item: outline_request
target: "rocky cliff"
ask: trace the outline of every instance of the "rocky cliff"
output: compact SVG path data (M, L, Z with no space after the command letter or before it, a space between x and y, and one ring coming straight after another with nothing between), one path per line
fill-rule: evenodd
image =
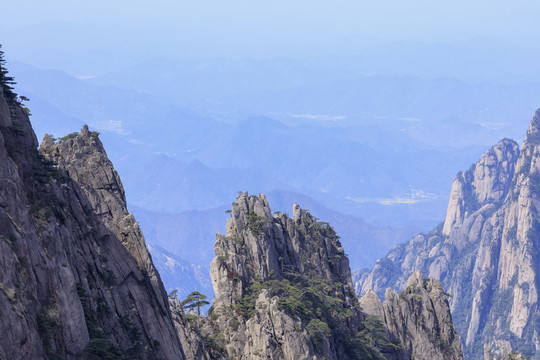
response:
M418 235L406 244L398 246L384 258L378 261L372 271L357 274L356 287L361 294L373 288L380 296L388 286L403 290L409 276L416 271L420 271L429 278L438 279L451 295L450 302L453 316L465 346L466 355L472 358L481 358L485 344L491 348L495 355L510 353L513 349L536 358L540 357L540 350L538 310L538 289L540 226L538 211L540 204L540 110L535 113L520 151L515 141L505 139L486 152L467 172L459 174L453 184L446 219L443 225L426 235Z
M88 358L183 359L184 355L170 313L166 294L145 246L143 237L133 217L127 211L122 185L97 136L85 127L79 134L73 134L56 142L46 136L40 151L27 115L14 95L6 97L3 86L0 95L0 332L0 359L83 359Z
M448 294L444 292L439 281L430 279L423 279L420 272L416 272L408 279L406 289L398 295L389 287L385 293L385 300L382 304L377 294L370 289L360 300L360 304L364 312L372 316L377 316L385 325L389 338L400 339L401 347L397 354L398 358L407 359L463 359L460 341L453 323L447 298Z
M250 196L246 193L241 193L233 204L225 235L217 235L215 247L216 258L211 262L211 277L215 292L211 318L216 326L216 330L224 336L228 355L240 359L310 359L322 355L330 359L335 359L352 351L343 340L347 337L352 339L355 335L350 329L357 328L362 320L356 300L347 259L336 235L330 225L317 222L312 216L295 205L292 218L280 213L272 214L265 196ZM342 339L330 335L332 327L342 333ZM326 306L325 301L332 301L333 307Z
M348 260L336 234L329 224L322 222L295 204L292 218L282 213L272 214L265 195L251 196L243 192L233 204L225 235L218 234L215 246L216 257L211 264L211 276L216 296L209 316L202 327L202 334L221 346L208 349L213 355L241 359L355 359L360 358L387 359L424 359L417 347L422 349L420 337L411 336L395 323L386 323L381 311L378 318L364 314L354 292ZM386 305L386 310L400 314L399 322L424 316L411 313L426 308L434 311L431 318L446 306L439 318L447 322L450 318L448 305L444 296L436 298L429 294L412 305L404 304L399 300ZM461 359L461 351L455 330L447 339L447 325L441 333L445 340L440 342L436 335L429 337L432 350L442 356L448 352L448 358ZM431 321L418 331L428 336L433 330ZM438 303L441 308L434 309L432 303ZM447 351L449 342L455 351Z

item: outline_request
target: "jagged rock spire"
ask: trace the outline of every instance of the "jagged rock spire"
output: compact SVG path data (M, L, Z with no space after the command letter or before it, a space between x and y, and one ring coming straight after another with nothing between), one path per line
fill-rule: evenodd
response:
M348 356L343 347L346 336L354 337L362 320L353 286L348 260L335 232L328 224L320 222L296 203L293 207L293 219L282 213L272 214L265 195L251 196L245 192L240 194L232 205L231 218L227 220L226 235L217 234L215 248L216 257L211 264L211 277L215 292L215 297L212 307L214 313L225 314L228 309L236 309L235 320L241 324L232 324L230 316L222 315L213 323L214 331L222 332L233 325L239 333L226 335L229 356L240 359L311 359L321 356L331 359L344 356L348 358L361 348L353 349ZM315 303L324 308L324 313L314 314L308 320L305 314L317 310L309 307ZM304 310L297 312L295 305L291 308L284 304L288 301L303 303ZM322 296L335 303L332 311L317 299ZM342 338L331 336L334 327L342 332ZM336 315L341 312L347 313L348 319L337 320ZM303 293L302 299L298 298Z
M532 119L529 127L527 131L526 137L524 142L524 146L539 144L540 142L540 109L538 109L535 113Z
M400 358L405 359L428 360L463 359L460 341L456 328L453 324L446 294L443 290L441 284L438 280L424 279L420 271L416 271L408 278L406 289L398 295L389 287L386 291L384 304L381 302L375 292L369 290L360 300L363 311L370 315L375 315L384 323L390 338L399 338L404 346L400 351Z
M443 234L449 235L452 228L455 228L463 223L464 219L484 205L490 202L496 202L505 198L509 191L514 174L517 160L520 153L518 144L514 141L509 139L504 139L484 153L477 163L472 165L470 169L465 172L459 173L453 183L445 221L443 230Z

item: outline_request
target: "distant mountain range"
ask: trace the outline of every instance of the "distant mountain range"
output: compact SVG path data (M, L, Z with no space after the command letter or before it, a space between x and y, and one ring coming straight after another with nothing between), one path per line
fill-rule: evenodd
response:
M334 224L351 254L353 268L368 266L385 252L417 231L435 226L443 217L451 178L457 171L473 162L491 140L514 132L522 118L518 115L538 100L540 87L530 82L493 86L483 83L474 84L454 79L427 79L393 76L371 76L341 71L317 74L317 67L288 60L264 60L153 61L97 78L76 78L57 70L42 70L20 63L13 64L12 73L17 77L19 93L29 96L34 128L39 138L45 131L60 136L87 123L101 132L100 136L123 179L130 207L142 221L152 243L175 255L187 239L197 244L198 254L188 262L200 267L207 263L218 222L224 214L217 214L229 204L230 195L240 190L278 194L275 199L296 197L317 216ZM182 218L202 229L188 236L171 224ZM359 240L375 244L369 251L357 250ZM203 221L192 221L196 212L204 212ZM279 206L292 203L273 200Z
M496 126L501 120L488 116L486 128L476 124L478 118L466 121L458 117L443 128L441 124L451 115L440 112L444 119L430 115L410 113L398 107L384 111L368 107L351 98L349 103L369 114L361 117L340 113L349 118L338 121L320 121L321 117L304 111L275 110L277 121L267 116L246 118L237 125L225 124L168 101L160 94L146 94L110 86L94 85L61 72L37 70L24 66L14 66L21 91L33 100L29 104L34 115L34 126L38 134L48 132L63 134L67 128L87 122L101 131L109 153L126 180L130 203L153 210L173 212L221 206L227 204L223 183L237 184L232 190L268 191L279 189L308 194L338 211L355 215L383 224L398 225L433 226L444 214L445 193L450 185L448 180L458 169L471 162L481 153L482 146L473 142L472 137L479 131L488 136L498 136L513 122L506 118L502 129ZM195 204L180 193L154 186L152 198L162 206L148 206L143 194L135 194L135 181L148 173L142 169L167 163L169 174L177 170L179 176L190 170L186 181L198 187L202 178L213 186L200 185L206 192L199 191L195 197L203 203ZM383 92L393 81L389 78L381 82L371 78L358 78L358 82L368 89L379 86ZM401 92L408 93L415 80L396 79L397 83L404 82ZM414 95L419 99L438 86L434 82ZM462 140L460 147L447 147L451 135ZM424 175L436 172L442 176L435 180ZM294 115L292 124L282 116L288 113ZM220 193L212 200L213 187ZM325 102L325 96L313 95ZM451 96L444 94L443 98L450 101ZM193 161L199 166L187 167ZM227 185L226 193L230 194L231 186ZM464 93L458 86L455 93Z

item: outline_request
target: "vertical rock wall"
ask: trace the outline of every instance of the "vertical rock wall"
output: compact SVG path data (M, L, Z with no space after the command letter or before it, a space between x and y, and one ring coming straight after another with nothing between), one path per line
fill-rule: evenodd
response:
M84 128L81 133L54 144L49 137L41 154L37 150L37 142L26 114L16 102L7 100L0 94L0 266L0 359L64 358L69 359L80 359L91 355L124 357L132 359L162 358L167 359L183 359L184 355L171 318L165 292L144 245L144 240L136 223L125 207L125 196L119 179L96 136Z

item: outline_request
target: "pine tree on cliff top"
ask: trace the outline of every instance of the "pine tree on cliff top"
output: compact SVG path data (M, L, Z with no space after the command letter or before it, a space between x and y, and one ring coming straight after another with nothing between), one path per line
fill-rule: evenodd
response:
M15 85L16 83L14 80L14 78L8 75L8 71L5 66L4 52L1 50L2 46L0 43L0 84L5 95L9 102L12 103L19 102L17 94L13 91L14 89L12 85Z

